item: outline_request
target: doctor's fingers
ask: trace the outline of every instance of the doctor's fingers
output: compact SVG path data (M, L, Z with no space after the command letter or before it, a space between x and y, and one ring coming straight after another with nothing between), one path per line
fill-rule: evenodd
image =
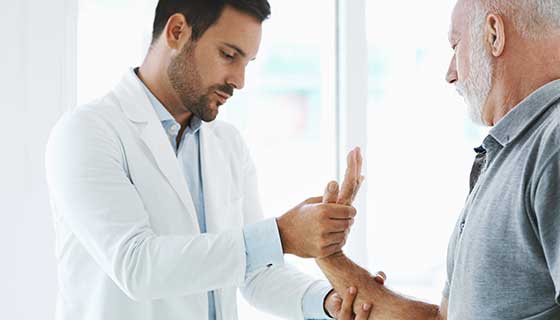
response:
M317 204L323 202L323 197L312 197L307 199L300 204L300 206L305 205L313 204Z
M337 319L340 320L353 320L354 318L353 306L355 297L356 297L357 292L356 288L352 287L350 287L345 292L340 312L339 313Z
M369 317L373 308L371 304L367 303L368 304L362 304L359 309L358 313L356 315L355 320L367 320Z
M327 232L331 233L338 232L342 232L346 231L350 229L354 223L354 218L350 218L346 219L330 219L324 222L324 225Z
M346 240L348 236L349 231L345 231L332 233L330 233L324 236L325 240L325 244L329 245L338 245L341 247L345 245L346 244Z
M355 208L350 206L331 203L323 203L316 206L319 206L319 212L322 217L326 219L346 219L355 217L357 212Z

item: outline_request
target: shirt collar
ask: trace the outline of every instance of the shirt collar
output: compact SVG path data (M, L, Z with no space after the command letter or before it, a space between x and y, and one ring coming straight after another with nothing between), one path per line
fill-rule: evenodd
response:
M178 123L174 118L164 106L147 87L142 80L138 77L137 72L138 69L135 69L134 72L139 81L144 89L160 121L163 125L167 123ZM198 132L202 124L201 119L193 115L189 124L189 129L194 133Z
M523 133L527 128L555 102L560 98L560 80L555 80L539 88L527 97L511 110L490 130L489 135L503 147L510 143Z

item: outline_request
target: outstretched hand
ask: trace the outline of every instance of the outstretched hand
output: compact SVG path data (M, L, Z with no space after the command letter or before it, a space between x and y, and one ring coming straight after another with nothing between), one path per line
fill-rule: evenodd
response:
M351 206L354 201L365 178L361 175L362 165L361 149L356 148L347 155L347 167L342 185L339 191L339 184L335 181L330 181L325 190L323 197L323 203L335 203L343 205ZM333 291L325 298L325 308L330 315L338 319L353 319L352 305L356 296L356 292L346 292L343 300L339 294ZM374 276L376 282L383 285L386 279L386 275L381 271ZM362 313L356 316L362 317L366 319L372 309L361 308Z

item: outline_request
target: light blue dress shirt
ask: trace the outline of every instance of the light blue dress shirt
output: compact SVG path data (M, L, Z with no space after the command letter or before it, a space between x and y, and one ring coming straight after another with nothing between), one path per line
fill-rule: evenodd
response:
M180 124L176 121L163 105L140 80L153 107L172 145L183 173L197 213L199 228L202 233L207 233L204 200L204 193L202 181L200 149L200 128L203 122L198 118L193 116L188 127L184 131L179 144L177 144L177 137L181 128ZM271 218L244 227L244 238L246 250L246 279L253 273L265 268L284 263L282 247L276 220ZM326 281L320 281L314 283L306 292L302 301L305 319L330 319L325 313L323 306L325 298L332 288ZM216 320L216 310L214 292L210 290L208 297L209 320Z

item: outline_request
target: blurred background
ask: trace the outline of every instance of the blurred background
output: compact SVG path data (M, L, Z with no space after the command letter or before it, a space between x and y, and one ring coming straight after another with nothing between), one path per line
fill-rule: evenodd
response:
M321 194L328 180L340 178L345 168L345 154L355 146L360 146L364 152L366 182L356 203L359 214L346 250L352 258L371 271L384 270L388 275L387 286L403 294L439 304L444 281L447 242L468 191L468 175L474 154L472 148L479 145L486 130L472 125L467 118L463 101L444 79L452 53L446 38L454 0L415 1L359 0L270 0L273 17L264 23L263 42L257 59L248 67L246 88L234 96L222 110L221 119L232 123L243 133L257 165L262 201L267 216L278 216L306 198ZM108 92L127 70L140 64L148 48L156 0L25 0L13 1L1 0L0 27L3 39L0 52L0 112L0 141L4 151L0 160L0 253L0 318L5 319L53 319L57 286L53 231L44 174L44 147L51 128L63 112ZM240 297L240 319L275 319L252 308ZM304 271L322 277L314 262L288 257L288 261Z

